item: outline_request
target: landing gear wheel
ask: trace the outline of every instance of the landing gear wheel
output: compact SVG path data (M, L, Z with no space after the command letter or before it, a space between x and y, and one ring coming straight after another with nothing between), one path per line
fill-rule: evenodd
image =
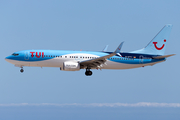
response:
M86 69L85 75L87 76L91 76L92 75L92 71L89 70L91 69Z
M92 71L88 71L89 76L93 75L92 74Z
M25 71L22 69L19 71L22 73Z

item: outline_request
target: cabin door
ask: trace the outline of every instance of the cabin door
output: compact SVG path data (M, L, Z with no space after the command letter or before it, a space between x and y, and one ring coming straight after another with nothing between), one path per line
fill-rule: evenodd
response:
M24 57L25 60L29 60L29 52L25 52Z
M143 64L143 58L145 58L141 55L140 57L139 55L139 63L142 64Z

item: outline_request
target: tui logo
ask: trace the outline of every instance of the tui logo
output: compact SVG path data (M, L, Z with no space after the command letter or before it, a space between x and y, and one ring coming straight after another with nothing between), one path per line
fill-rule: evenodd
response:
M160 47L161 48L157 47L157 42L153 42L154 45L157 50L162 50L164 48L165 44L164 44ZM164 42L166 42L166 39L164 39Z
M39 58L42 56L42 58L44 58L44 52L41 52L40 51L38 56L38 52L29 52L31 53L31 56L33 59L34 55L34 53L37 55L35 55L38 59ZM42 55L41 54L42 53Z

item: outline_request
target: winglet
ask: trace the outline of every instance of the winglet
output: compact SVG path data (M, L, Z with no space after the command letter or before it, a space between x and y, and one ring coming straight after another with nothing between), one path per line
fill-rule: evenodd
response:
M103 50L103 52L106 52L108 47L108 46L107 44Z
M121 49L124 42L125 41L121 42L117 49L116 49L114 53L119 53Z

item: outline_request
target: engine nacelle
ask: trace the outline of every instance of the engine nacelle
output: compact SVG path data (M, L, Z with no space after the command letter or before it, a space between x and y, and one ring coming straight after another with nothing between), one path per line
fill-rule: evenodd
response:
M64 62L63 65L63 69L61 70L68 71L79 71L80 69L80 64L79 63L71 62Z

